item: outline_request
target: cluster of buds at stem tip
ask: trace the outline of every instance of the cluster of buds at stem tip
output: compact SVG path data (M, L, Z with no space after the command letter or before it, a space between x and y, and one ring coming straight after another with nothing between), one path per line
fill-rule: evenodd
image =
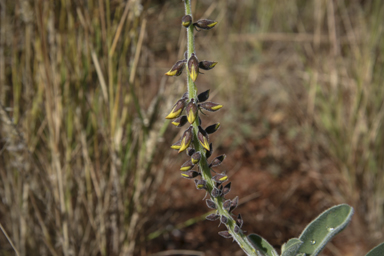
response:
M204 114L203 111L215 112L223 107L221 104L209 101L210 89L198 94L191 95L187 92L175 103L166 119L172 119L172 124L180 128L187 124L189 125L182 134L181 138L174 143L171 147L179 152L185 151L188 157L187 161L184 162L180 168L181 176L187 179L193 179L197 190L205 190L211 197L205 201L209 208L217 211L207 216L206 219L212 221L218 220L228 227L228 231L222 231L218 233L225 238L232 238L234 233L239 233L243 225L243 221L240 214L236 218L232 218L232 212L238 205L239 201L238 196L231 200L225 198L231 190L231 182L228 182L228 175L225 173L216 173L213 169L221 165L226 157L224 154L217 156L208 163L208 160L213 153L213 147L209 140L209 135L217 131L220 127L220 123L211 124L203 128L201 120L199 116L199 111ZM185 52L183 60L177 61L165 75L170 76L180 76L186 65L189 86L194 86L200 72L200 70L210 70L216 66L218 62L204 60L199 62L195 52ZM204 30L211 30L217 23L216 21L207 19L201 19L194 22L191 15L188 14L182 17L182 26L189 29Z

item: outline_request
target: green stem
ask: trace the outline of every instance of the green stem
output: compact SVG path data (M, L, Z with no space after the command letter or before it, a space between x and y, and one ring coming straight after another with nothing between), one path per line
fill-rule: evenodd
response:
M211 196L211 197L216 203L218 212L221 216L223 215L228 218L228 223L226 225L233 238L239 245L247 255L257 255L255 250L247 238L241 230L238 234L234 232L235 222L230 213L227 212L223 207L223 199L221 196L216 198L212 197L211 193L213 188L215 187L215 183L212 179L211 171L208 165L206 156L206 151L200 144L197 137L198 131L199 122L199 118L197 118L193 124L194 140L194 144L195 150L201 152L201 157L199 165L201 171L202 177L207 183L207 190ZM187 45L188 49L188 59L194 51L194 26L192 23L187 29L187 37L188 41ZM193 99L197 100L197 88L190 76L188 68L187 69L187 79L189 100ZM191 6L191 0L184 0L185 8L185 15L192 15Z

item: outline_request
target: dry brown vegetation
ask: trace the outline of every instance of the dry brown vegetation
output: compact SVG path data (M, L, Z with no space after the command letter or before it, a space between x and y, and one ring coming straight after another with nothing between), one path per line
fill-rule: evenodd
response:
M178 135L164 120L173 103L186 90L185 77L166 79L163 75L182 55L186 47L185 32L179 22L184 13L182 1L118 0L0 0L0 228L0 255L59 255L147 255L167 251L164 255L179 255L184 253L170 250L195 250L188 255L243 255L238 247L217 235L222 228L203 220L208 211L203 201L204 193L196 191L192 182L180 178L178 170L184 159L169 148ZM383 239L384 155L383 121L384 117L384 3L379 0L366 1L326 0L302 1L207 0L192 2L195 18L212 18L219 22L214 30L198 32L196 38L196 51L199 58L220 62L208 75L200 75L197 84L200 91L210 88L212 101L223 103L224 107L215 117L206 116L205 123L220 121L222 128L213 136L215 154L225 153L227 157L224 167L233 183L230 198L238 195L244 200L236 213L240 212L245 220L245 230L260 234L277 247L291 237L298 236L305 225L323 210L335 204L345 202L355 207L356 212L351 225L328 246L323 255L364 255L368 249Z

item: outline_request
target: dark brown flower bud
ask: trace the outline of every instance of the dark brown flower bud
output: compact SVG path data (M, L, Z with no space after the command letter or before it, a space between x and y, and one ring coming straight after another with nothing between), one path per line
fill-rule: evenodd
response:
M187 149L190 144L192 140L193 134L193 128L191 125L183 134L182 139L181 137L181 142L180 146L179 153Z
M229 193L231 188L231 182L227 183L229 184L226 184L222 190L222 194L225 195Z
M240 229L243 225L243 220L240 214L238 214L238 216L236 220L236 225L240 227Z
M221 231L217 233L219 234L219 235L225 238L232 238L232 235L227 231Z
M198 139L201 145L208 151L210 150L210 148L208 140L208 135L205 131L201 126L198 126L199 130L198 135Z
M229 199L227 200L223 203L223 208L228 211L229 211L231 204L231 200Z
M221 191L215 187L213 188L211 193L212 197L216 198L220 196L221 195Z
M201 102L199 103L206 101L209 97L210 90L209 89L201 93L197 96L198 100L198 102Z
M190 157L196 152L194 148L190 147L188 147L186 151L186 154Z
M185 101L183 100L178 100L173 107L170 113L167 117L166 115L166 119L173 119L179 117L183 110L185 106Z
M172 124L179 128L185 125L188 121L188 120L187 116L183 115L184 116L181 116L177 118L172 121Z
M210 150L206 152L206 157L207 159L211 156L213 152L213 147L211 142L209 146Z
M223 161L226 157L226 155L224 154L222 155L221 155L217 157L213 160L209 166L210 168L219 166L220 165L221 165Z
M192 160L189 160L187 161L181 166L180 170L183 171L187 171L191 170L194 166L194 164L190 161Z
M216 124L211 125L207 127L206 126L205 132L206 130L207 134L211 134L217 131L220 127L220 123L216 123Z
M221 221L221 223L226 224L227 224L228 220L228 218L226 216L222 215L220 219Z
M218 62L213 62L204 60L200 62L199 63L199 68L203 69L204 70L209 70L215 67Z
M192 18L191 15L186 15L182 17L182 25L187 28L189 27L192 22Z
M192 100L187 104L186 111L187 116L188 120L189 123L193 124L197 116L197 112L198 110L196 105L194 101L194 99L190 99Z
M206 205L207 203L208 208L213 209L217 209L216 203L210 199L207 199L206 201Z
M237 225L234 227L234 231L236 234L239 233L240 229Z
M220 215L214 213L212 214L211 214L207 216L206 217L207 220L212 221L218 220L220 217Z
M179 140L172 145L171 148L174 149L179 150L181 146L181 139Z
M206 19L201 19L192 24L198 28L206 30L212 29L218 22L212 20Z
M183 175L181 176L185 178L190 179L194 178L200 175L201 174L195 171L191 170L190 171L184 172L180 175Z
M194 180L195 182L196 188L199 190L203 189L207 189L206 182L207 181L200 179L202 180Z
M236 196L231 202L231 204L229 212L231 212L236 208L237 208L239 200L238 196Z
M228 178L229 177L225 174L219 174L215 175L213 178L212 176L212 180L216 181L214 182L221 184L219 183L225 182Z
M191 156L191 160L193 164L197 164L200 160L201 158L201 154L200 152L196 152Z
M179 60L181 61L177 61L167 73L165 73L165 75L170 76L177 76L181 75L185 65L186 61L187 60Z
M200 103L198 106L201 108L211 112L214 112L222 108L223 106L220 104L219 104L212 102L202 102L204 103Z
M199 72L199 63L197 58L195 54L196 53L192 53L192 54L188 61L188 68L190 76L193 82L195 82L198 76Z

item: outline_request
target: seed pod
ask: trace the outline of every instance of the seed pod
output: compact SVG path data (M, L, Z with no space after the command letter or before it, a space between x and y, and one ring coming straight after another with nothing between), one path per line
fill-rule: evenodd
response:
M240 229L237 225L235 225L234 230L234 231L236 234L239 233Z
M229 211L231 204L231 200L229 199L227 200L223 203L223 208L228 211Z
M220 127L220 123L216 123L207 127L206 128L205 130L207 134L211 134L217 131Z
M206 101L209 97L210 90L208 88L208 90L201 93L197 96L198 100L198 102L202 102Z
M210 148L210 150L206 152L206 157L207 159L211 156L213 152L213 147L211 142L209 146Z
M229 184L226 184L222 190L222 194L225 195L229 193L231 188L231 182L227 183Z
M197 116L197 112L198 110L196 105L194 101L194 99L190 99L192 100L187 104L186 111L187 116L188 120L189 123L193 124Z
M179 140L172 145L171 148L174 149L179 150L181 146L181 139Z
M177 118L172 121L172 124L179 128L185 125L188 121L187 116L183 115L184 116L181 116Z
M183 110L185 106L185 104L184 100L181 100L181 99L176 102L171 111L169 115L164 118L168 119L173 119L179 117Z
M228 222L228 218L226 216L222 215L220 219L221 221L221 223L227 224Z
M211 193L212 197L216 198L220 196L221 195L221 191L219 190L215 187L213 188Z
M190 157L196 152L194 148L190 147L188 147L186 151L186 154Z
M186 62L186 60L180 60L176 62L169 71L165 73L165 75L170 76L177 76L181 75L185 65L184 65Z
M208 30L213 28L218 22L212 20L206 19L201 19L192 24L201 29Z
M207 189L206 182L205 180L199 180L195 179L194 181L195 181L196 188L199 190L203 189Z
M190 179L194 178L200 175L201 174L195 171L191 170L190 171L184 172L180 175L183 175L181 176L185 178Z
M238 214L238 216L236 220L236 225L240 227L240 229L243 225L243 220L240 214Z
M189 27L192 22L192 18L191 15L186 15L182 17L182 25L187 28Z
M180 170L183 171L187 171L191 170L194 166L194 164L190 161L192 160L189 160L187 161L181 166Z
M198 105L200 109L201 108L211 112L214 112L222 108L223 106L220 104L219 104L212 102L206 102L202 103Z
M188 61L188 68L190 75L190 76L194 83L195 82L198 76L199 72L199 67L198 60L195 54L196 53L192 53L192 54Z
M232 238L232 235L227 231L221 231L217 233L219 234L219 235L225 238Z
M214 213L212 214L211 214L207 216L206 217L207 220L212 221L218 220L220 217L220 215Z
M198 126L199 131L198 134L198 139L200 143L205 149L209 151L210 150L210 146L208 140L208 135L205 131L201 126Z
M191 157L191 162L194 164L196 164L200 161L201 157L201 153L199 152L195 152Z
M239 200L238 196L236 196L231 202L231 204L229 212L231 212L236 208L237 208Z
M209 70L215 67L218 62L213 62L204 60L200 62L199 63L199 68L203 69L204 70Z
M225 174L219 174L215 175L213 178L212 176L212 180L216 181L214 182L221 184L219 183L225 182L228 178L229 177Z
M220 165L221 165L223 161L226 157L226 155L224 154L222 155L221 155L217 157L213 160L209 166L210 168L219 166Z
M183 134L180 145L179 153L187 149L191 142L193 133L193 128L191 125Z
M206 205L207 203L208 208L213 209L217 209L216 203L210 199L207 199L206 201Z

